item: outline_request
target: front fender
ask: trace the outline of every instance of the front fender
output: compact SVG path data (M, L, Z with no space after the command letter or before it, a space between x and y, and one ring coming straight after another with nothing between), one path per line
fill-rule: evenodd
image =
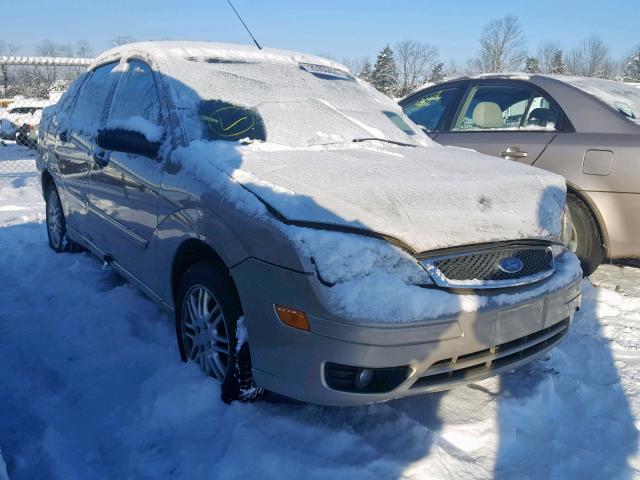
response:
M249 256L248 252L240 238L218 217L198 209L182 209L169 214L159 222L156 234L157 242L159 293L163 300L169 305L173 305L172 290L172 268L175 257L181 245L188 240L198 240L212 248L229 267L241 262Z

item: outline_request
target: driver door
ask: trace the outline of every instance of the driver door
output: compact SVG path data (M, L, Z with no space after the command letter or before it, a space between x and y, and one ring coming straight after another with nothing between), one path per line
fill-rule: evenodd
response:
M134 154L98 148L93 153L94 162L90 177L89 205L99 230L96 239L97 246L119 267L151 288L155 278L155 233L157 225L157 210L160 186L162 182L163 170L161 162L156 158L141 154ZM153 72L147 64L137 60L127 62L127 70L121 77L112 100L105 128L118 128L135 131L142 125L157 130L163 123L162 107Z

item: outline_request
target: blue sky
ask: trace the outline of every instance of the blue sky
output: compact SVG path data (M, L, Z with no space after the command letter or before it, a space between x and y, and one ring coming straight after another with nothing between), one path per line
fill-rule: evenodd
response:
M267 46L331 55L339 60L367 56L375 57L376 52L387 43L408 39L436 44L440 49L442 59L462 61L476 53L481 26L497 16L513 14L519 17L525 28L530 52L543 40L559 40L567 50L578 44L582 38L596 32L608 43L615 58L621 58L640 42L640 7L638 0L598 1L538 0L534 2L491 0L478 1L452 0L440 2L390 0L344 1L327 0L309 1L273 0L265 1L235 0L235 4L260 42ZM22 45L21 54L32 54L37 43L44 39L65 43L82 39L90 41L96 54L110 47L110 39L120 35L132 36L139 40L154 39L188 39L248 43L248 37L224 0L146 0L128 1L31 0L27 3L6 1L2 7L3 25L0 31L0 40Z

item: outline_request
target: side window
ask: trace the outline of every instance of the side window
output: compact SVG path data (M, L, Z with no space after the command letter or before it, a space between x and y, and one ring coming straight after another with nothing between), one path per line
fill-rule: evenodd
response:
M130 61L127 71L120 81L113 99L108 123L119 122L129 122L134 118L141 118L147 123L157 127L161 124L161 113L160 100L153 75L149 66L139 61Z
M71 111L74 105L74 101L77 95L79 90L88 74L85 73L78 77L62 95L60 99L57 104L57 111L67 114Z
M552 131L559 130L561 118L561 112L557 109L545 98L541 96L537 96L533 98L529 107L527 116L521 128L530 130L541 129Z
M452 131L549 130L555 130L560 116L558 111L551 105L549 101L525 87L500 85L475 86L466 99L461 110L452 127Z
M455 98L459 88L451 88L429 93L423 96L415 98L403 106L404 111L413 122L423 127L430 132L436 129L441 118L448 106Z
M99 67L90 73L82 88L75 106L73 117L74 124L78 126L81 130L89 132L95 132L100 122L100 114L114 82L115 74L112 72L117 63L111 63Z

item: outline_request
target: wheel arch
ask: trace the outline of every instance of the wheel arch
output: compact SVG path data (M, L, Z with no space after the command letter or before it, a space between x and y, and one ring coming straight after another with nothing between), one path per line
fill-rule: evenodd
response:
M609 246L610 244L608 231L606 227L606 223L603 218L600 211L595 203L590 197L587 192L585 192L579 189L574 185L567 181L567 193L573 194L575 196L588 208L593 217L598 228L603 245L602 244L605 256L609 257Z
M236 293L238 295L238 290L229 268L221 256L211 245L200 239L196 238L188 238L179 245L173 257L171 268L171 293L175 306L178 287L181 277L188 268L195 263L204 261L210 264L219 273L228 277L228 280Z
M54 179L50 172L46 169L45 168L42 172L41 177L41 184L43 197L47 198L46 197L46 193L49 187L52 185L57 189Z

